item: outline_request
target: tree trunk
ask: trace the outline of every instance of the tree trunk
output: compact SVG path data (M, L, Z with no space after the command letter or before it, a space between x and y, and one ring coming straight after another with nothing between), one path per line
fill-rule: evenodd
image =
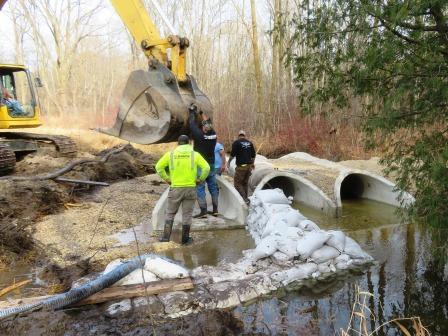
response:
M257 26L256 7L255 0L250 0L251 7L252 27L252 39L253 58L255 75L257 95L257 105L258 111L257 124L260 125L266 124L268 118L263 117L263 113L267 113L269 111L266 109L263 110L263 103L262 99L263 95L262 90L262 76L260 58L258 42L258 31Z

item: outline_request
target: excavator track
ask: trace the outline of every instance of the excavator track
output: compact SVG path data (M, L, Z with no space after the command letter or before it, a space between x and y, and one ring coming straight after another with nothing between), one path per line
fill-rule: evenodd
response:
M6 146L0 145L0 176L7 174L14 170L14 169L16 162L16 158L14 152Z
M52 143L55 147L60 156L67 157L72 157L76 156L77 150L76 143L69 137L61 135L54 135L42 134L19 132L1 132L0 137L8 139L17 139L34 140L40 142Z

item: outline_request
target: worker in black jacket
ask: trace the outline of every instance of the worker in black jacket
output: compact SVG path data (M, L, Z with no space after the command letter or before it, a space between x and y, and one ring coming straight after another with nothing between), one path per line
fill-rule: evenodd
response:
M236 165L234 177L234 185L237 190L240 194L246 203L249 204L248 195L248 182L252 171L255 167L254 163L256 154L254 146L252 142L247 139L245 131L240 130L238 135L238 139L233 142L230 157L227 164L229 169L230 163L236 157Z
M215 156L214 152L217 140L217 137L210 119L200 111L198 112L196 105L191 104L189 108L189 125L194 141L194 150L201 154L212 168L205 182L199 184L196 189L197 193L197 198L200 209L200 213L194 216L196 218L204 218L207 214L207 206L205 188L205 184L206 183L211 196L213 208L212 214L217 217L218 213L218 202L219 190L217 184L214 166ZM197 114L201 120L201 127L200 129L197 123Z

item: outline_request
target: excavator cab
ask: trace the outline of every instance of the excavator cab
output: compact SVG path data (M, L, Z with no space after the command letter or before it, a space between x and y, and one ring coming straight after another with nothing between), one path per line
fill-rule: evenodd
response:
M140 0L111 0L112 4L127 28L148 58L148 70L138 70L131 73L125 86L115 124L109 128L101 128L99 131L122 139L141 144L147 144L169 142L177 139L180 134L188 133L188 107L193 103L208 116L212 115L212 106L208 98L199 88L193 76L186 74L186 50L189 45L189 40L173 34L165 38L161 38L154 24ZM152 0L156 8L160 11L160 6ZM170 49L170 60L166 49ZM163 14L159 11L163 18Z
M0 64L0 129L7 129L22 128L37 127L41 125L40 116L40 111L35 93L31 76L27 68L21 65L12 65Z

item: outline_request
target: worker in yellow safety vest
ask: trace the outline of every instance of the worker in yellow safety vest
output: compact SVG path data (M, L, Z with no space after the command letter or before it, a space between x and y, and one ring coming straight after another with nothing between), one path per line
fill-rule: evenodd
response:
M205 181L210 171L210 167L206 160L199 153L194 151L192 146L189 143L189 137L185 135L181 135L178 139L178 146L172 151L165 153L156 165L156 170L159 176L170 185L163 236L158 240L162 242L168 242L170 239L174 218L180 206L182 205L182 244L190 244L192 240L189 234L192 220L192 214L196 198L196 185ZM200 169L200 176L198 176L198 166Z

